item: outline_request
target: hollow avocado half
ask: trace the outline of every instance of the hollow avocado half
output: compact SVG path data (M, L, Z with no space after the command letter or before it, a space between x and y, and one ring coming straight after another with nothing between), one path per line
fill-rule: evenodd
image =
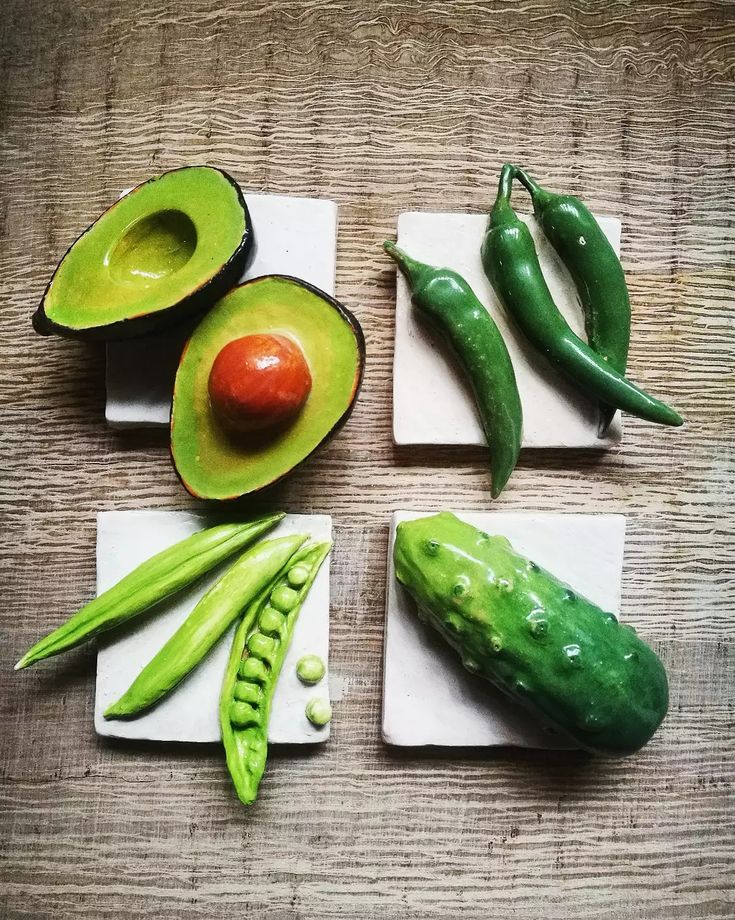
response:
M175 380L171 419L171 452L174 466L185 488L196 497L213 500L236 499L268 487L289 473L339 430L349 416L357 398L364 370L365 342L359 322L343 305L318 289L298 279L281 275L268 275L248 281L234 288L211 309L195 330L184 349ZM233 438L220 425L209 402L208 381L213 362L223 347L238 338L259 333L280 334L294 339L304 353L312 378L311 392L300 414L289 426L265 440Z
M104 212L70 247L53 274L32 323L39 334L102 340L122 339L147 334L208 308L238 281L252 256L254 237L250 217L241 190L233 178L222 170L206 166L191 166L168 171L135 187Z

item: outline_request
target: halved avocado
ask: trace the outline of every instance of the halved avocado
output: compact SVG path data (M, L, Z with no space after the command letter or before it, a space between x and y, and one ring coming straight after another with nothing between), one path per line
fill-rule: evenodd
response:
M349 416L358 395L364 368L365 342L359 322L344 306L322 291L298 279L280 275L270 275L248 281L231 290L201 321L184 349L175 380L171 419L171 450L174 466L185 488L196 497L215 500L235 499L268 487L292 471L340 428ZM298 343L309 365L312 383L308 399L293 423L267 438L235 438L222 427L209 401L208 382L214 359L229 342L259 333L284 335Z
M137 186L106 210L71 246L56 269L32 322L36 331L43 335L57 334L70 337L103 340L122 339L155 332L173 322L208 308L239 280L251 257L254 237L249 214L240 187L226 172L212 167L196 166L174 169Z

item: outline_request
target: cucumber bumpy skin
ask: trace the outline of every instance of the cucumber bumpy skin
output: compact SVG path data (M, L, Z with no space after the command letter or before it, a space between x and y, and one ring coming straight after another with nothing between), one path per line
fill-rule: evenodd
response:
M247 610L235 633L221 692L219 711L221 732L228 768L237 794L243 804L250 805L255 801L266 764L268 726L272 702L279 676L301 607L322 563L331 549L331 541L303 546Z
M394 550L395 574L417 603L421 614L460 655L466 669L485 678L580 747L598 754L623 755L633 753L648 742L668 711L668 685L665 669L656 655L634 632L534 563L515 552L504 536L489 536L447 512L398 524Z

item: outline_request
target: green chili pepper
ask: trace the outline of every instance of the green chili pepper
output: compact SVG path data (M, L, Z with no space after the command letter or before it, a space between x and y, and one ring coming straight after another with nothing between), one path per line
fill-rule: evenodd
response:
M521 445L522 425L522 410L512 363L502 336L487 310L478 299L464 278L450 269L432 267L412 259L391 242L385 242L383 248L394 259L409 284L414 305L440 332L449 343L471 384L490 452L490 459L493 499L501 493L516 464Z
M31 647L14 667L18 670L77 646L91 638L120 624L147 610L155 604L190 584L230 556L255 541L284 517L282 513L263 516L245 523L219 525L196 533L157 554L137 567L114 586L94 599L59 627Z
M266 763L268 724L273 697L280 672L300 609L322 563L331 548L330 542L303 547L289 562L287 567L247 610L235 634L223 684L220 702L220 725L227 763L238 797L246 806L255 801ZM299 573L297 579L288 577L295 570ZM257 618L255 632L249 632Z
M259 543L242 555L202 598L185 621L144 668L121 698L104 712L104 718L127 718L151 707L173 689L205 656L244 609L287 563L307 538L303 535L293 535Z
M562 372L584 393L610 405L652 422L676 426L684 423L678 413L662 402L650 396L622 376L573 332L555 304L541 270L532 236L526 225L516 215L510 203L511 187L514 171L512 166L505 165L501 173L498 195L490 217L481 252L485 272L502 304L534 347Z
M569 195L556 194L543 189L522 169L514 166L514 174L530 193L536 218L544 234L570 273L584 311L586 332L589 346L621 375L625 375L630 339L631 315L630 300L622 266L618 257L593 215L580 199ZM617 409L601 402L600 436L604 435Z

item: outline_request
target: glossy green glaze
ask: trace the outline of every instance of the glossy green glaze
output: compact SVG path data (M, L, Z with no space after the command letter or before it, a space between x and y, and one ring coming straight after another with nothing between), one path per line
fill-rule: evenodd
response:
M37 333L103 340L112 340L147 334L208 308L235 284L246 268L252 252L253 234L249 213L239 186L228 174L219 169L203 166L177 168L140 184L114 203L75 241L57 267L32 322Z
M332 711L330 701L325 698L320 697L311 699L305 708L305 714L308 720L316 727L320 728L325 726L331 721L332 715Z
M435 327L450 346L471 385L489 448L493 498L497 497L505 486L517 462L522 437L522 410L513 367L504 341L496 325L465 279L451 269L431 267L412 259L391 242L384 242L384 249L395 261L408 282L414 306Z
M245 523L219 525L196 533L157 554L140 565L114 586L94 599L59 627L30 648L16 665L16 669L24 668L36 662L75 647L99 634L116 626L147 610L160 601L190 584L230 556L254 542L283 518L284 514L278 513L264 516Z
M185 621L144 668L122 697L104 712L105 718L129 718L151 707L171 691L206 655L241 613L289 561L306 539L304 535L291 535L259 543L242 555L201 599Z
M573 196L556 194L542 188L522 169L514 167L515 175L530 193L535 215L544 234L570 273L575 285L584 313L587 338L591 348L621 374L625 374L630 341L631 313L630 301L624 273L619 258L593 215L581 200ZM601 403L600 436L604 435L617 409Z
M302 683L310 685L314 685L320 682L324 678L326 671L326 667L324 662L318 655L312 654L308 654L299 659L296 666L297 676Z
M515 552L505 537L489 536L447 512L399 524L394 551L396 575L418 604L420 613L460 655L466 669L485 678L583 749L607 755L628 755L647 743L665 716L668 704L668 685L664 667L654 652L624 625L534 563Z
M330 551L331 542L304 546L249 607L235 633L221 692L219 716L227 763L238 797L247 806L255 801L266 763L268 726L271 706L278 679L301 607L322 563ZM300 582L296 590L293 586L293 580Z
M570 379L580 391L604 403L655 423L678 426L684 423L679 414L664 403L648 395L615 370L613 366L574 333L555 304L542 273L533 239L525 223L518 218L511 205L510 198L514 167L506 165L501 174L498 195L490 217L481 253L484 270L503 306L535 349Z

